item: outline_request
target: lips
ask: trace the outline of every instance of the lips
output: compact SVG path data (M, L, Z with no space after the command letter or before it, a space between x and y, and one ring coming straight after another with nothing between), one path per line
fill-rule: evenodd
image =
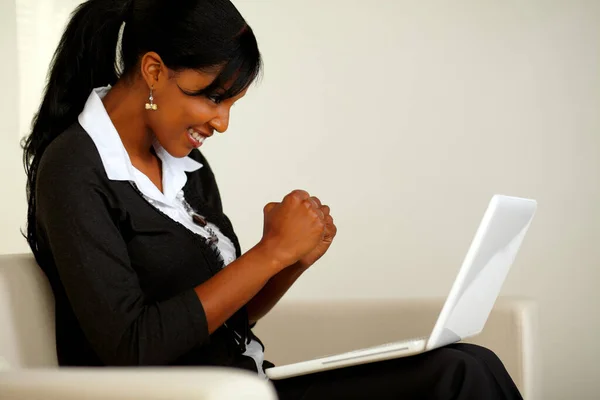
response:
M195 148L196 148L200 147L206 138L207 137L203 135L194 129L193 128L189 128L187 132L187 135L190 142L193 146Z

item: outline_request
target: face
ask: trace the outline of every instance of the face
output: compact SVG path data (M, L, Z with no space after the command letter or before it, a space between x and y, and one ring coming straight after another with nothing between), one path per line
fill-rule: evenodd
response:
M216 132L222 133L226 131L228 127L231 107L246 94L245 90L232 99L219 99L219 93L208 94L196 94L210 85L217 76L219 71L203 72L192 70L186 70L175 72L167 70L165 66L157 60L145 60L146 56L141 63L144 69L144 60L150 63L142 73L148 72L145 77L147 82L154 82L153 98L158 107L156 111L149 110L146 114L147 125L164 149L175 157L185 157L195 148L199 147ZM160 70L157 75L156 69Z

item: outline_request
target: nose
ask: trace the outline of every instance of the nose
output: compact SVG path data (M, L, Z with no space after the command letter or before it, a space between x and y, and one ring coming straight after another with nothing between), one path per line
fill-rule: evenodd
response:
M219 108L218 113L210 122L211 127L215 129L218 133L224 133L228 129L229 121L229 107L225 106Z

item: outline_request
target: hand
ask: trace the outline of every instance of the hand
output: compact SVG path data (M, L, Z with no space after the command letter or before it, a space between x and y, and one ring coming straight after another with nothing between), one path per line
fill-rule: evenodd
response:
M273 256L280 264L284 268L293 264L310 252L323 240L325 233L325 214L320 208L320 202L314 200L307 192L297 189L286 196L281 203L268 203L264 209L264 229L261 244L269 250Z
M296 264L300 269L305 269L311 266L327 252L337 232L337 228L330 213L330 207L326 205L322 205L319 199L315 197L311 198L317 203L320 210L323 212L325 225L324 236L314 249L298 260Z

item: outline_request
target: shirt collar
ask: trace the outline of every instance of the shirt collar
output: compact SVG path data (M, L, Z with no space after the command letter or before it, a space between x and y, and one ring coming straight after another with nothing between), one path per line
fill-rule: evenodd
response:
M92 139L100 155L105 170L109 179L119 181L129 181L135 184L143 194L153 199L167 204L173 201L178 193L183 187L187 181L187 176L185 172L192 172L200 169L203 165L189 157L176 158L170 154L155 140L153 145L157 156L161 159L163 174L163 192L161 193L148 177L134 167L117 131L112 122L101 99L111 90L111 85L94 89L89 96L83 110L78 118L80 124Z

